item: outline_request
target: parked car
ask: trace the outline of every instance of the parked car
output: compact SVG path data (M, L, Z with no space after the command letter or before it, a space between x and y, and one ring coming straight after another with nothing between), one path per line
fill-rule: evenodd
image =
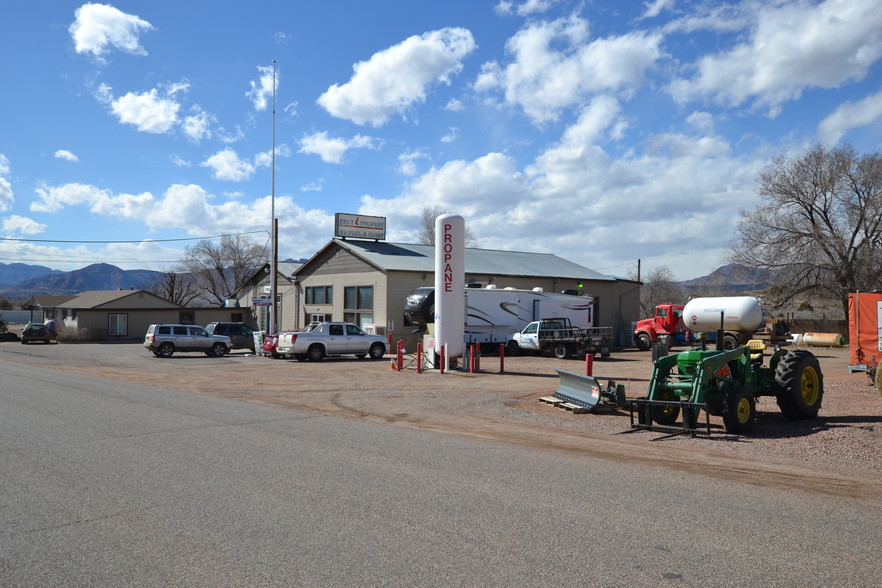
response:
M387 338L380 336L367 334L355 324L338 322L324 322L310 327L310 331L280 332L277 348L278 353L292 355L299 360L321 361L324 357L349 354L361 358L369 356L373 359L381 359L387 351Z
M21 342L23 345L35 341L41 341L48 344L51 340L51 334L46 325L38 323L29 323L22 329Z
M279 334L278 333L274 333L265 336L263 341L262 350L263 354L276 358L281 357L277 352L277 346Z
M247 348L253 352L255 351L254 330L250 327L240 322L213 322L206 325L205 329L209 334L226 336L230 338L233 348Z
M170 357L176 352L202 352L209 356L222 357L232 349L232 343L229 337L209 334L202 326L174 324L152 324L148 328L143 345L156 356L166 358Z

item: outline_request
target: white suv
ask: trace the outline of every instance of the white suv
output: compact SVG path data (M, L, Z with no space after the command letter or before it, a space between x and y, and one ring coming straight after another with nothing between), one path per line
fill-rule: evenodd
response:
M209 334L202 326L174 324L152 324L148 328L143 345L156 356L166 358L171 357L176 351L185 352L198 351L214 357L221 357L231 350L232 344L229 337Z

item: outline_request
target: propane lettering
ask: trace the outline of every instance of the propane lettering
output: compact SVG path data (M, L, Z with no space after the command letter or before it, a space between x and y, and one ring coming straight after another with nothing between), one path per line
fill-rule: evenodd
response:
M435 247L435 338L438 345L446 344L448 355L452 358L461 356L464 348L464 256L464 220L460 215L446 214L436 218L435 225L436 242Z

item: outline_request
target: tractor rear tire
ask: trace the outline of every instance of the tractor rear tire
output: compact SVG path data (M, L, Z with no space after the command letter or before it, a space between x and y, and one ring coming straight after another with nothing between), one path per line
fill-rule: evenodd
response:
M785 417L791 420L803 420L817 417L821 406L824 392L823 377L817 358L810 352L805 350L793 350L786 353L778 363L775 373L775 394L778 406Z
M731 433L741 434L749 432L752 428L754 423L756 412L755 398L748 388L742 387L737 388L733 388L726 393L723 403L722 414L724 425L727 431Z

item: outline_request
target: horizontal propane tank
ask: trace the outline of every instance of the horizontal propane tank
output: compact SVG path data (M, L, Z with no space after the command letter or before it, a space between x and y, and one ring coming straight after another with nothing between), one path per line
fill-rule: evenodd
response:
M761 302L758 298L747 296L739 297L716 297L696 298L689 301L683 309L683 319L688 329L694 332L713 332L720 328L721 315L723 311L723 330L750 333L757 330L763 323L763 312Z

